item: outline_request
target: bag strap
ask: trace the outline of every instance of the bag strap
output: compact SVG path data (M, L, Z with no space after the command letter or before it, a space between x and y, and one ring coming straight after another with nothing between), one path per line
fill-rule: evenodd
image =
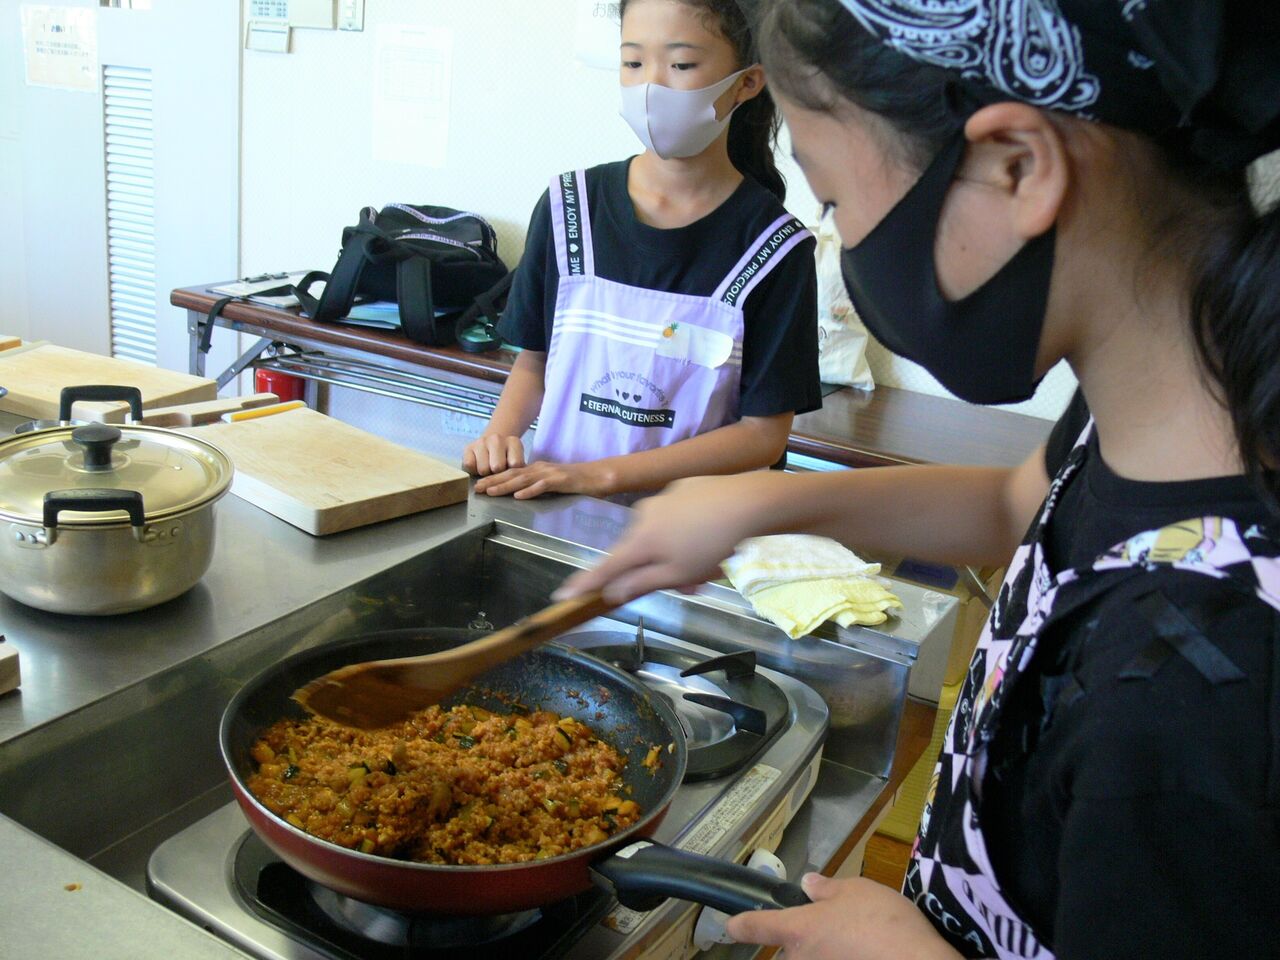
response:
M304 316L314 319L320 308L320 302L310 294L310 289L316 281L329 281L330 274L322 271L310 271L304 275L298 283L292 287L290 292L298 299Z
M315 322L333 322L346 317L354 303L360 278L367 263L371 260L370 245L383 234L375 227L370 216L372 212L368 207L361 212L360 223L351 232L331 273L316 271L307 274L292 291L302 306L304 314ZM325 288L318 300L309 293L310 287L318 280L325 280Z
M500 348L502 341L495 331L500 318L499 300L504 304L517 271L512 270L490 288L478 295L470 306L459 316L456 324L458 345L466 352L478 353L491 351ZM478 326L479 330L467 329Z
M397 299L402 330L409 339L429 345L444 345L452 339L446 325L437 328L432 291L431 264L428 258L415 256L400 260L396 265Z

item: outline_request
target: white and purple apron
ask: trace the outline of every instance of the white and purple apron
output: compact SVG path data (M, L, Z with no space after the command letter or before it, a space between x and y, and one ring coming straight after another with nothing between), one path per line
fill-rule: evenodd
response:
M1010 687L1031 663L1039 639L1048 624L1094 600L1121 581L1159 567L1171 567L1237 583L1267 604L1280 611L1280 545L1257 526L1242 530L1230 518L1198 517L1137 535L1112 548L1089 567L1052 573L1045 560L1045 531L1064 486L1083 464L1093 423L1089 422L1051 486L1040 516L1009 564L1008 573L979 640L947 731L932 780L903 891L959 951L970 957L1054 959L1052 951L1008 902L994 874L985 843L981 813L983 779L988 761L987 751ZM1061 600L1058 592L1070 583Z
M567 463L587 461L662 447L738 421L744 326L743 302L784 256L811 234L794 218L784 214L766 228L709 297L672 293L614 282L595 275L591 225L583 170L556 176L550 190L552 228L559 270L556 306L546 365L545 390L532 452L533 459Z

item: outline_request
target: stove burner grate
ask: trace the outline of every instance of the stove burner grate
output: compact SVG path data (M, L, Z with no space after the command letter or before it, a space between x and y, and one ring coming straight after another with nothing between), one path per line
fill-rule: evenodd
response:
M714 779L745 767L785 726L789 711L787 699L777 685L757 672L754 651L740 651L707 659L653 639L645 641L642 627L634 640L620 631L579 631L570 636L575 646L632 674L672 706L684 730L688 747L686 782Z
M432 950L488 944L523 931L541 918L541 911L537 909L513 914L482 916L446 916L411 914L372 905L342 895L309 879L305 885L314 904L329 922L348 933L373 941L402 949Z
M251 830L240 841L234 859L234 882L241 897L257 916L292 938L331 960L476 960L553 960L564 955L585 930L597 923L614 901L597 888L533 911L499 916L444 916L403 913L350 899L311 881L280 860Z

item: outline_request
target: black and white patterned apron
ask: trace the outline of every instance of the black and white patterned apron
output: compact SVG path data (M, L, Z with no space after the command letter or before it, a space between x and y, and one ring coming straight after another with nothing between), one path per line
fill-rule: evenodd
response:
M1093 423L1089 422L1052 484L1038 519L1010 562L1007 575L976 648L942 746L903 890L955 947L968 956L1052 960L1053 954L1004 897L988 856L980 814L981 792L991 739L1013 681L1029 667L1045 626L1134 576L1163 566L1233 581L1275 609L1280 610L1280 543L1256 526L1244 529L1225 517L1198 517L1136 535L1107 551L1089 567L1068 569L1054 576L1045 560L1045 531L1066 484L1083 467ZM1073 586L1059 602L1059 591L1068 584Z

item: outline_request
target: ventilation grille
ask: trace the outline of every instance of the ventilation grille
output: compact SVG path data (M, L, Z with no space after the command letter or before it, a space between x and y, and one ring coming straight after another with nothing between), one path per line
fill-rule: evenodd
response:
M103 66L103 74L107 212L108 261L112 355L156 364L156 269L155 252L153 107L151 70L143 68Z

